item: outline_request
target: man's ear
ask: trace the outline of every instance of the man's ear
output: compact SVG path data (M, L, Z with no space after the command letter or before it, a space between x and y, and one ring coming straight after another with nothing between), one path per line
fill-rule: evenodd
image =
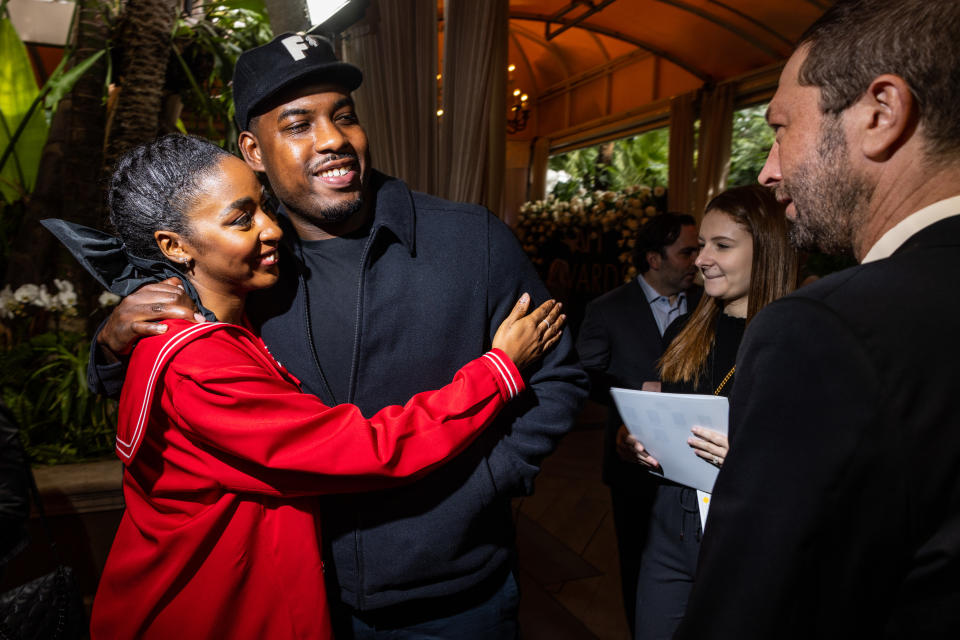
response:
M885 161L901 146L907 141L916 129L918 118L918 105L905 80L899 76L891 74L883 74L873 80L865 93L852 109L856 119L855 124L860 130L860 148L865 157L875 161Z
M175 263L188 264L192 261L193 257L178 233L167 230L159 230L154 232L154 236L158 246L165 257Z
M257 172L264 172L265 170L262 160L261 152L259 143L255 135L249 131L242 131L238 138L238 145L245 161L251 169Z
M662 264L663 256L659 252L653 251L648 251L646 254L646 259L649 266L652 269L659 271Z

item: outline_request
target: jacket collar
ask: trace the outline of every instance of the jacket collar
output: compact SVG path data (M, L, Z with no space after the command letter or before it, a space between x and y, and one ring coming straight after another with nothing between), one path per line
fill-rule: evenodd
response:
M896 250L893 255L898 255L920 249L948 246L957 246L960 242L960 214L945 217L919 230L908 238Z
M373 201L374 215L373 226L371 230L372 235L376 234L380 228L385 228L392 232L396 237L407 249L412 256L415 252L415 211L412 193L405 183L401 180L373 170L371 178L371 189Z
M884 233L862 259L862 264L885 258L892 255L913 236L928 227L947 218L957 216L960 209L960 196L955 196L934 203L908 216Z

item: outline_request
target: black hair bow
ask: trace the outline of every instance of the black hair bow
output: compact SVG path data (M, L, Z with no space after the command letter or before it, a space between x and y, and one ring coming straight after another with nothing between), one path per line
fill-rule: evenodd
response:
M96 229L58 219L51 218L40 221L45 228L55 235L85 269L105 288L118 296L125 297L144 285L173 277L179 278L185 290L208 321L217 321L215 314L202 305L197 291L184 274L170 262L143 258L130 253L120 239Z

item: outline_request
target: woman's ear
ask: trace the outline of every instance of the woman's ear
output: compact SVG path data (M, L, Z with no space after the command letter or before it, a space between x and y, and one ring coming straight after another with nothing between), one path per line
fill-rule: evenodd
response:
M193 257L178 233L167 230L159 230L154 232L154 236L158 246L166 258L175 263L189 265L192 261Z

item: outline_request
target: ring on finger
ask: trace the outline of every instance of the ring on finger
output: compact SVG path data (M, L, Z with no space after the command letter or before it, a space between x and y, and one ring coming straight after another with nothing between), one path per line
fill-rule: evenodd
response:
M720 466L720 460L718 456L717 455L713 455L712 462L714 465L719 466Z
M545 319L542 320L541 323L545 324L547 329L549 329L551 325L550 324L549 320L545 318Z

